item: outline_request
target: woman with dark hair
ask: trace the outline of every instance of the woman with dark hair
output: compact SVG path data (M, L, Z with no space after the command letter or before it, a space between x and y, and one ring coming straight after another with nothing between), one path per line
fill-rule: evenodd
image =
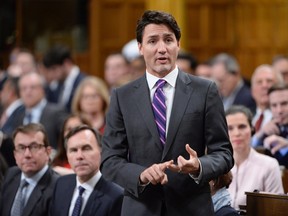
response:
M66 120L64 122L57 150L57 153L51 164L54 170L60 174L60 175L64 175L73 173L67 158L66 151L64 144L64 140L66 135L74 128L78 126L83 124L91 126L89 121L84 118L83 116L75 114L71 114L73 115L68 116Z
M252 112L246 107L233 105L226 112L226 117L229 135L233 150L233 155L235 163L231 171L233 179L228 189L231 195L232 201L231 206L238 210L242 206L246 206L246 196L245 192L252 192L256 190L273 193L280 194L284 193L282 182L280 167L276 159L259 153L251 147L251 137L254 131L252 124ZM250 180L246 180L248 176Z

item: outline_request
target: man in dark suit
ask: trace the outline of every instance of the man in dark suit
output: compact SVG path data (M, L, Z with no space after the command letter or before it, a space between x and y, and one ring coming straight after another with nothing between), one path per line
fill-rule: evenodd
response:
M25 126L21 126L16 129L13 136L14 146L14 154L18 167L13 167L9 169L6 175L2 186L0 198L0 215L3 216L11 216L9 215L18 216L46 216L48 215L50 203L52 196L55 183L58 176L48 165L51 148L49 144L46 132L42 125L33 123ZM20 187L22 182L26 182L23 187ZM21 205L17 205L20 201Z
M49 77L52 77L52 82L47 86L46 90L47 100L50 102L57 103L64 106L69 113L71 110L71 105L73 96L75 91L77 87L85 76L85 75L73 61L70 50L66 46L60 45L56 45L49 50L43 57L43 63L47 70L47 73L50 73Z
M120 216L123 197L123 189L115 184L105 180L99 170L100 162L100 145L99 134L95 132L95 130L88 126L82 125L71 130L65 138L65 145L68 160L72 168L75 172L75 174L69 175L62 177L57 181L53 196L50 215L64 216L71 215L75 215L92 216L96 215L107 216ZM82 191L79 199L83 201L79 208L78 201L79 196L78 190Z
M225 111L232 105L243 105L247 107L254 113L256 108L256 104L251 94L250 88L245 82L240 73L240 68L236 59L232 56L228 54L224 53L220 53L213 58L211 62L211 68L212 78L217 82L220 94L222 98Z
M47 102L45 98L44 84L43 77L37 73L32 72L22 75L19 81L20 96L22 100L24 105L24 109L20 112L15 113L12 117L14 119L10 121L14 123L9 126L15 129L21 125L25 125L31 122L36 123L40 123L44 126L48 136L51 145L53 149L57 149L57 145L62 125L67 114L62 107Z
M174 216L213 215L213 208L208 181L222 174L227 173L233 165L232 149L229 140L222 102L218 94L216 86L213 82L199 78L183 72L178 69L175 63L179 49L181 33L176 21L170 14L157 11L146 11L138 22L136 31L138 44L140 52L144 57L146 64L146 75L137 80L112 91L110 108L107 115L107 122L102 143L102 159L101 170L105 178L113 181L125 189L121 215L128 216Z

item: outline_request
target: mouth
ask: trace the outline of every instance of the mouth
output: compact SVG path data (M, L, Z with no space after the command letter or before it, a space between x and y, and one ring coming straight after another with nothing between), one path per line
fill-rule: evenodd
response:
M86 164L78 164L74 166L76 167L74 168L79 168L86 167L88 165Z
M157 57L157 62L161 63L159 64L164 64L168 62L168 58L166 57L159 57L158 59Z

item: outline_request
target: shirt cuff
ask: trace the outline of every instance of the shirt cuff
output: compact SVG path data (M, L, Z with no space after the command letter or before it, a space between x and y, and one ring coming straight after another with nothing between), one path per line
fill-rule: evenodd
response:
M192 174L189 173L189 176L198 184L199 184L202 178L203 172L202 171L202 167L201 162L198 158L199 163L200 171L198 176L196 176Z

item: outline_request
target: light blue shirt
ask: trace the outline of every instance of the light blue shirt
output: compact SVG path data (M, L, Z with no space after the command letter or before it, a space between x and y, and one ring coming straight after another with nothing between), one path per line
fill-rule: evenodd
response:
M47 101L44 97L37 105L30 109L26 109L25 113L27 113L25 114L31 113L32 117L31 123L39 123L40 121L40 120L43 110L45 107L47 103ZM26 115L23 120L23 124L25 125L28 124L28 119Z
M37 185L39 181L44 175L48 169L48 165L45 165L41 170L37 172L34 176L30 177L26 177L24 173L22 171L21 178L21 182L24 178L29 184L26 188L25 194L24 205L25 206L32 192Z

